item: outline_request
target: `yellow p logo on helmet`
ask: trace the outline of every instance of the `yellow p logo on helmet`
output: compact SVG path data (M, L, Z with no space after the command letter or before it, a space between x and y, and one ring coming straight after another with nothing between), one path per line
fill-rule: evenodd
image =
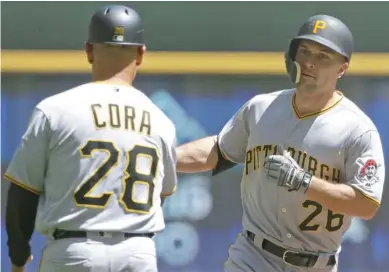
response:
M324 30L326 27L326 22L321 20L317 20L314 25L312 32L316 34L319 29Z

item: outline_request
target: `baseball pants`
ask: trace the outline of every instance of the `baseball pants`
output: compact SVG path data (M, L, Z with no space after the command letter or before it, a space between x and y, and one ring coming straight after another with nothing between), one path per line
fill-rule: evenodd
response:
M337 265L331 267L321 268L315 268L295 267L283 262L283 260L269 252L264 250L253 242L248 236L246 232L241 232L238 236L235 243L228 249L228 258L224 265L224 272L337 272Z
M39 272L135 272L157 272L157 264L155 243L152 238L144 237L140 237L124 238L123 234L118 233L110 237L102 237L96 234L91 234L86 238L67 238L55 240L53 239L48 239L42 255Z

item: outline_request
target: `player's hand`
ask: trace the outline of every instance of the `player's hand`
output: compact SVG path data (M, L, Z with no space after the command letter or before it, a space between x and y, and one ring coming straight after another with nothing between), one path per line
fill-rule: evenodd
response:
M311 174L300 167L294 159L290 156L289 152L284 151L282 155L273 155L266 157L264 163L265 173L268 178L277 182L278 186L286 187L290 191L300 191L305 193L309 186L312 180L312 174Z
M25 270L25 265L21 267L17 266L16 266L12 264L11 268L11 272L24 272ZM26 263L26 264L32 261L33 260L33 256L31 254Z

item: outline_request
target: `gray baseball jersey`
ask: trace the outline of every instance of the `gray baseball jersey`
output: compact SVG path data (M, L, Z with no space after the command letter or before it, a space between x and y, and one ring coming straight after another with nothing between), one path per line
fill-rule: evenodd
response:
M54 228L70 230L92 230L130 232L137 233L161 231L165 227L161 205L161 195L171 195L176 187L176 131L172 122L141 92L132 87L98 83L89 83L50 97L38 104L34 110L27 129L17 150L6 172L5 177L20 186L40 195L36 221L36 230L50 235Z
M352 217L332 212L299 192L289 192L275 183L267 181L263 170L263 161L265 157L276 153L281 154L281 148L289 151L299 165L316 176L333 183L345 183L357 189L367 198L379 205L382 195L385 176L383 152L380 137L374 124L354 103L344 97L336 104L320 112L303 116L299 114L294 104L295 89L258 95L246 103L223 128L219 135L219 143L222 154L231 161L244 164L241 186L243 213L243 225L244 229L270 237L287 247L316 252L340 252L342 235L350 225Z

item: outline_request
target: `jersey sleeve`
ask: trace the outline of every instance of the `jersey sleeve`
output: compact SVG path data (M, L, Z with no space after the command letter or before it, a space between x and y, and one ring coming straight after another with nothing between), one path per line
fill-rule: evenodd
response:
M44 113L40 109L35 108L31 116L28 126L14 155L8 167L4 176L5 178L19 186L36 194L40 194L42 192L47 160L50 132L50 128L49 121Z
M175 134L175 129L174 131L174 136L167 144L166 142L166 146L164 154L164 178L163 182L161 195L165 197L171 195L175 192L177 184L176 163L177 163L176 148L176 142L177 142Z
M218 143L220 151L224 158L230 161L237 163L243 163L245 160L245 156L249 133L248 124L248 115L250 100L243 105L225 125L221 131L218 136Z
M375 202L379 205L382 197L385 178L385 165L382 145L380 137L376 130L371 130L364 133L354 141L349 148L348 151L345 168L346 172L347 183L357 189L366 197Z

